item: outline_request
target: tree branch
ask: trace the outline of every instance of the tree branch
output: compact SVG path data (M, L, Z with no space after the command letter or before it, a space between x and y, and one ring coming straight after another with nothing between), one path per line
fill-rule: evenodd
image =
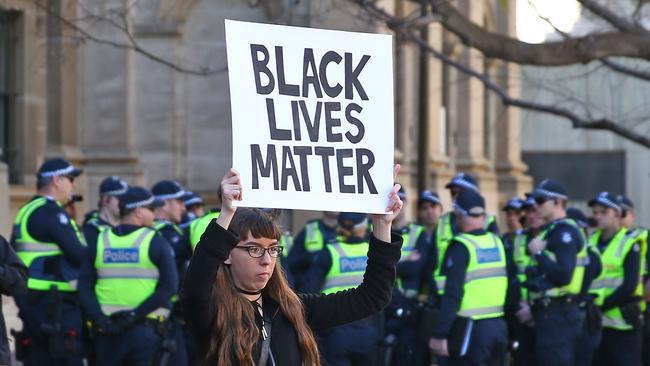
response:
M504 105L518 107L523 109L545 113L568 119L574 128L594 130L605 130L646 147L650 148L650 137L636 132L608 118L586 119L565 108L533 102L511 97L508 93L484 75L464 64L452 59L433 47L420 37L404 22L394 17L378 7L370 0L351 0L358 3L397 32L401 32L407 39L413 42L445 64L450 66L469 76L477 79L483 84L485 88L495 93L501 100Z
M582 6L597 16L605 20L617 29L624 32L640 32L642 33L647 32L643 27L620 16L606 7L593 0L577 0Z
M640 58L650 60L650 39L647 34L614 32L594 34L562 41L534 44L525 43L511 37L488 31L469 20L447 1L441 0L430 0L433 12L441 16L440 21L447 30L455 34L466 46L474 48L482 52L486 57L500 59L524 65L559 66L581 63L587 63L593 60L613 56ZM369 4L369 1L357 0L357 2Z
M79 41L84 42L88 40L99 44L108 45L119 49L130 50L134 51L153 61L168 67L178 72L195 75L204 76L210 75L226 71L227 67L216 69L205 67L192 68L183 66L157 55L140 46L128 30L117 25L113 21L108 20L114 27L124 32L129 40L129 43L125 43L102 38L96 36L57 13L52 11L45 5L38 1L34 1L34 4L49 15L54 17L64 25L77 32L80 36Z
M599 62L613 71L624 75L633 77L648 81L650 81L650 72L643 71L638 69L626 66L618 62L605 58L598 60ZM539 10L531 0L527 1L535 11L538 17L544 21L566 40L571 38L570 34L566 33L555 26L549 18L541 14Z

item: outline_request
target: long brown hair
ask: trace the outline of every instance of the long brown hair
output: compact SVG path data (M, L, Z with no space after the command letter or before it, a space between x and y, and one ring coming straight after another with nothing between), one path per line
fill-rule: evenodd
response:
M259 329L255 319L254 309L248 300L239 293L234 286L232 275L227 265L221 265L218 269L213 288L213 302L216 308L217 315L212 325L211 337L208 351L201 365L210 366L254 366L258 360L253 360L253 348L260 338ZM293 326L298 336L298 347L303 366L321 365L316 343L313 333L306 323L304 308L300 299L290 287L278 260L272 275L263 291L264 295L269 297L279 304L280 310ZM267 238L279 240L281 235L281 231L278 225L266 214L262 211L255 209L238 208L229 229L241 238L245 238L249 234L255 238Z

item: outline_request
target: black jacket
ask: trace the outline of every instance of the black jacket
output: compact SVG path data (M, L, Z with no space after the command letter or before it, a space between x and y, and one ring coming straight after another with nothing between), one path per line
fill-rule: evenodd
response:
M18 257L15 252L7 242L4 237L0 236L0 293L9 296L22 295L27 292L27 284L28 272L27 268ZM4 317L2 311L1 301L0 303L0 365L7 365L11 364L11 352L6 334L6 329Z
M339 325L365 318L382 310L389 302L396 275L395 267L400 256L401 236L393 234L392 243L385 243L373 237L371 238L366 271L363 283L357 288L329 295L315 294L299 294L305 308L307 322L311 329L316 332ZM226 260L233 247L239 242L235 235L221 227L213 220L203 234L190 263L181 294L181 299L185 312L185 318L196 339L199 351L199 358L203 359L210 343L210 330L216 316L216 307L212 299L212 288L218 267ZM272 314L272 322L271 349L276 365L290 366L302 364L299 351L296 331L283 313L271 299L265 296L263 300L265 314ZM258 350L253 359L259 359Z

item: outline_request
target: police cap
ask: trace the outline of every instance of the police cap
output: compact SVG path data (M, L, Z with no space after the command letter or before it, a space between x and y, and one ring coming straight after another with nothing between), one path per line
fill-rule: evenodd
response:
M479 193L479 190L476 178L469 174L464 172L460 172L452 178L452 180L444 187L447 188L457 187L459 188L472 190Z
M182 186L177 182L173 180L165 180L157 182L152 188L151 191L154 196L158 199L162 200L169 199L177 199L182 200L184 197L186 192Z
M485 201L483 197L476 191L467 189L460 192L453 203L453 207L460 213L465 216L472 216L477 217L485 214Z
M132 210L139 207L148 207L153 208L160 207L164 206L164 202L161 200L154 197L146 188L138 186L133 186L128 188L126 192L118 197L119 203L120 208L128 210Z
M118 196L126 193L128 188L128 184L123 180L116 176L109 176L103 180L100 184L99 188L99 192L100 196Z
M69 176L76 177L82 174L84 170L75 168L69 161L62 158L56 158L47 161L42 164L39 169L37 173L38 177L43 178L50 178L56 176Z

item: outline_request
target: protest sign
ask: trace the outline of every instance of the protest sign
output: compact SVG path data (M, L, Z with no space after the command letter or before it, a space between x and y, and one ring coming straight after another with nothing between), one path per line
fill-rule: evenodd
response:
M393 185L394 121L393 97L392 37L388 35L357 33L262 24L226 20L226 38L232 115L233 167L241 173L244 187L242 206L377 213L383 213L388 201L386 197Z

